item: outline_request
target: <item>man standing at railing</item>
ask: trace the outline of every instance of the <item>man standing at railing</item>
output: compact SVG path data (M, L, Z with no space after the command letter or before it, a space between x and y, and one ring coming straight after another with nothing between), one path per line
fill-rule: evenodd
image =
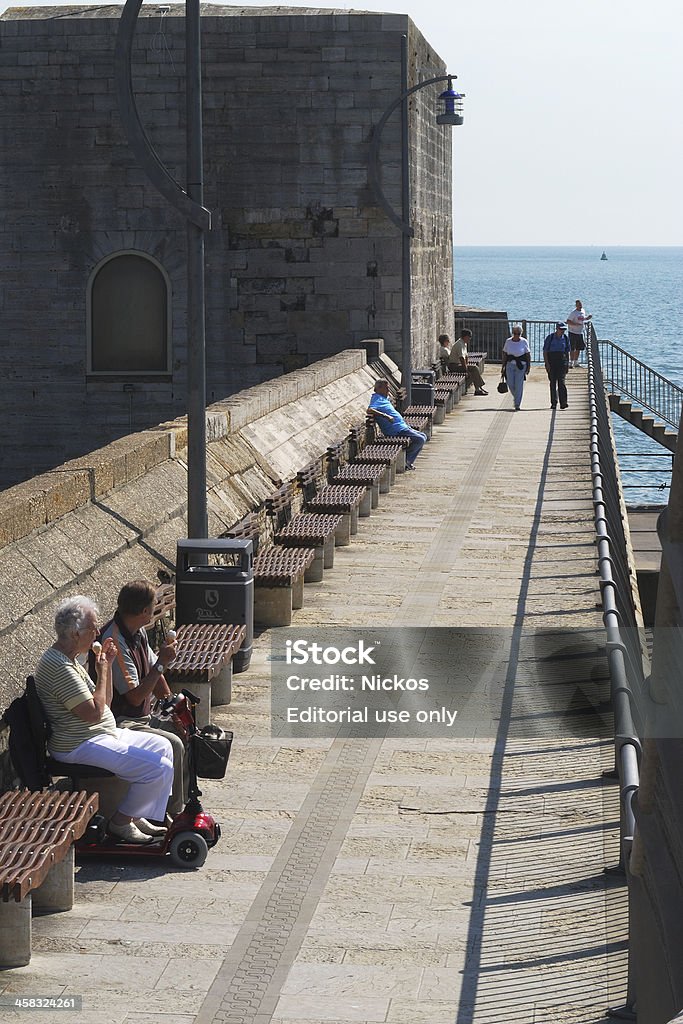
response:
M570 352L569 368L578 367L580 363L580 353L586 349L583 333L585 323L592 318L592 314L587 314L583 308L581 299L575 299L575 308L570 313L567 318Z
M551 408L556 410L559 392L560 409L566 409L568 405L565 379L568 366L569 352L569 340L566 335L567 324L563 322L557 322L555 331L545 338L543 348L545 368L548 375L550 387Z

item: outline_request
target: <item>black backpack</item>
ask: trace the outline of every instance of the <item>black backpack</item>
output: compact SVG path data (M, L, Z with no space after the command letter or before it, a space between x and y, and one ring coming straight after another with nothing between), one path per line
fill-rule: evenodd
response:
M33 676L28 676L24 694L14 699L3 715L10 728L9 743L9 753L16 772L23 785L32 791L39 791L51 784L51 778L47 768L47 743L49 736L49 729L39 697L37 693Z

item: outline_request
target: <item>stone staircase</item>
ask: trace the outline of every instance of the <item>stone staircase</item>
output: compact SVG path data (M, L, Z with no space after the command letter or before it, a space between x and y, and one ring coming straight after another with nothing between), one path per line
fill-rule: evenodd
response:
M648 413L640 407L617 393L609 392L608 397L611 410L674 453L677 446L678 432L669 428L662 422L657 420L654 415Z

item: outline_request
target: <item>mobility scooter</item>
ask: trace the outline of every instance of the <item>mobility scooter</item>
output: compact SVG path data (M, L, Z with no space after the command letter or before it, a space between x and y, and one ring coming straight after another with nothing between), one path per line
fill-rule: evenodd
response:
M164 856L168 853L175 866L186 869L202 867L209 849L217 843L221 834L220 826L212 815L204 811L200 801L201 791L198 786L198 775L204 778L224 778L233 734L207 725L201 732L197 729L194 709L200 700L186 688L177 693L160 701L156 710L157 717L170 721L186 744L189 776L188 799L184 810L174 817L164 836L147 844L133 844L117 839L106 832L106 820L100 815L95 815L81 839L74 844L77 854L91 856ZM49 759L48 767L52 769L53 765Z
M218 842L221 832L219 823L202 808L198 777L220 779L225 776L233 734L209 725L198 731L194 708L200 701L191 691L185 689L158 702L156 713L160 718L170 721L185 743L188 761L189 787L187 805L173 820L164 836L145 844L131 844L107 834L105 817L95 814L82 837L74 845L78 855L106 857L117 856L169 856L175 866L186 869L202 867L210 848ZM3 716L10 726L10 753L15 770L23 785L33 792L52 786L53 778L69 778L74 788L79 788L81 780L113 777L112 773L92 766L63 763L47 753L49 727L32 676L28 676L24 694L14 700Z

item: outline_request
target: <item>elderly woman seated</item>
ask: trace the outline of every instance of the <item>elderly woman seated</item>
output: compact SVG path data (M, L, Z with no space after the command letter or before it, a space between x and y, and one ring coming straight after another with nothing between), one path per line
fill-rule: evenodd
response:
M85 764L107 769L130 784L127 794L110 820L108 827L111 834L132 843L147 843L164 834L166 829L151 823L156 820L163 821L173 779L173 753L169 741L161 736L118 727L110 708L112 697L112 662L117 653L111 637L95 647L96 683L91 680L78 658L87 654L96 639L99 627L97 607L89 597L77 596L61 602L56 611L54 623L57 640L41 657L35 672L36 688L51 726L51 734L48 745L52 756L63 762Z

